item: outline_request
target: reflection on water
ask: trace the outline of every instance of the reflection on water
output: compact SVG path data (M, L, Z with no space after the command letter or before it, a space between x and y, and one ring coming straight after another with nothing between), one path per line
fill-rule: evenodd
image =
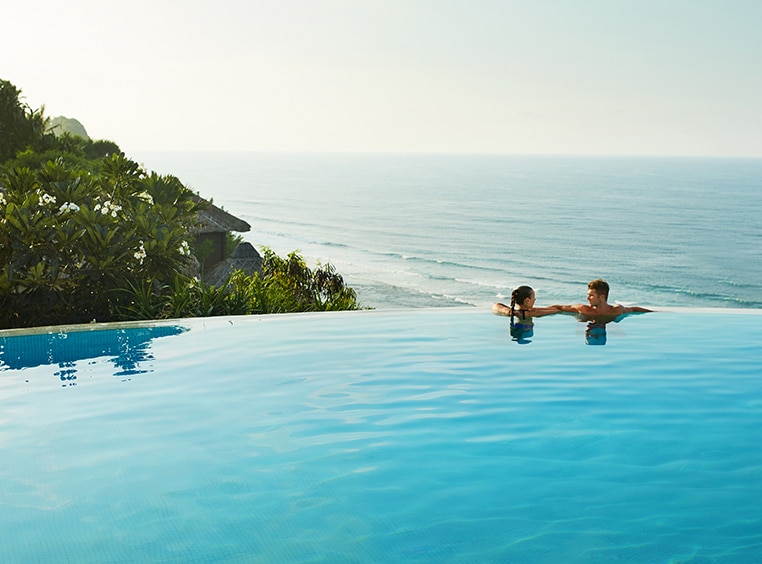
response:
M585 345L599 346L607 344L607 325L610 323L619 323L627 317L631 315L640 315L640 312L631 312L618 315L603 315L573 314L577 321L587 324L585 330ZM533 343L535 325L532 318L528 317L525 319L518 319L510 323L510 334L513 342L523 345Z
M154 326L86 331L77 331L0 337L0 371L17 370L46 365L57 365L61 369L55 373L64 385L76 385L76 362L101 357L109 357L116 369L114 376L129 376L153 371L140 365L153 359L150 349L151 341L157 338L176 335L184 332L188 329L180 326Z
M530 318L510 323L510 332L513 340L519 344L529 344L534 334L534 324L532 318Z
M622 314L615 316L598 315L596 316L580 314L576 316L579 321L587 323L585 334L585 343L588 345L607 345L607 325L613 322L618 323L630 315L641 315L640 311Z
M605 345L607 341L607 336L606 325L608 322L594 320L588 322L585 333L585 341L587 345Z

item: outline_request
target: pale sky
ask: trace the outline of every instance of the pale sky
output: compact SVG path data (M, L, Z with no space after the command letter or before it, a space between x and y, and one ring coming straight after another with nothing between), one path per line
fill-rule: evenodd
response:
M78 118L93 138L114 140L127 152L149 150L335 151L762 156L762 1L752 0L128 0L107 3L100 0L31 0L4 4L0 37L0 77L19 87L31 107L45 106L46 115Z

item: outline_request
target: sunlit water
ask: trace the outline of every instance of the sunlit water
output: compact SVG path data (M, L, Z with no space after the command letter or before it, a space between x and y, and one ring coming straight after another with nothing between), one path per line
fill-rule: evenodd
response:
M590 341L586 325L567 315L537 319L532 335L518 342L511 337L507 320L478 307L202 319L154 324L60 328L31 335L0 331L0 562L755 562L762 553L762 450L758 442L762 421L762 312L749 310L667 311L629 317L608 325Z

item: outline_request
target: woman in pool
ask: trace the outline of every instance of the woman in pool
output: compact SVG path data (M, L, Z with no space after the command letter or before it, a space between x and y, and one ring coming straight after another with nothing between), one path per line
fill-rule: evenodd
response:
M520 286L513 290L511 296L511 303L510 307L500 303L495 303L492 309L493 313L499 315L510 316L512 324L514 317L518 318L520 323L524 321L530 321L534 317L539 317L551 314L560 313L561 309L557 306L543 307L535 308L535 292L530 286Z
M500 303L494 304L492 310L494 314L501 315L510 316L510 332L513 340L521 344L527 344L531 342L534 327L533 318L561 312L560 308L554 307L535 308L535 292L530 286L521 286L513 290L511 297L511 303L510 307Z

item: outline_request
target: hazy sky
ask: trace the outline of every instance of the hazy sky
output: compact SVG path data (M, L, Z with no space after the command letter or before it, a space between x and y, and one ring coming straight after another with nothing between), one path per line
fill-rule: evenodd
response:
M125 151L147 150L367 151L762 156L762 2L754 0L133 0L106 3L100 0L35 0L4 3L0 39L0 77L18 86L31 107L45 106L47 116L71 116L82 122L92 137L115 140Z

